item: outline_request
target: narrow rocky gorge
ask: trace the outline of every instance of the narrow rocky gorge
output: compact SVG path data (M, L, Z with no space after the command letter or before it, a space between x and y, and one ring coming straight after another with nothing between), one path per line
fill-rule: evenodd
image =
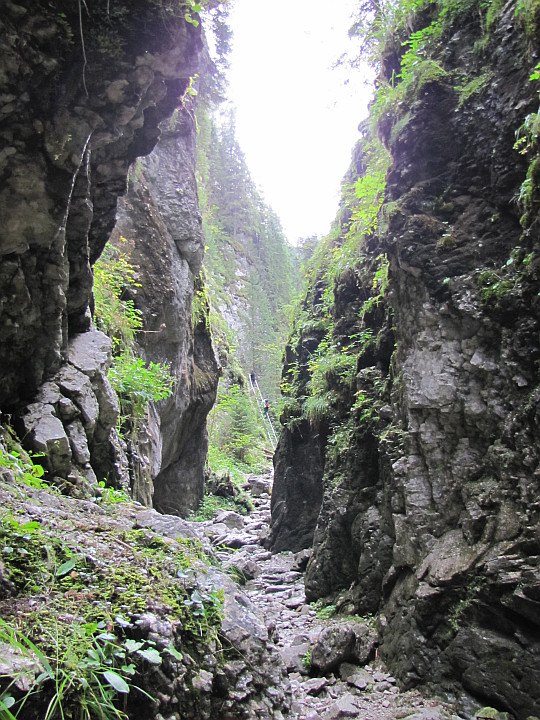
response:
M271 475L248 478L255 509L246 517L224 511L202 524L183 520L203 499L208 442L206 418L214 402L220 374L202 271L205 244L196 183L197 124L189 90L202 65L203 36L191 4L155 0L75 2L71 0L0 1L0 532L0 616L17 632L27 632L47 649L55 632L81 644L98 620L113 639L91 638L105 653L136 647L134 666L145 695L143 720L254 719L454 720L459 717L528 720L540 716L540 384L540 223L539 71L540 7L537 0L414 4L388 33L381 48L379 94L353 155L335 228L319 247L284 357L282 430ZM130 438L119 433L119 402L109 380L114 342L96 327L92 272L108 241L128 256L137 280L125 292L142 322L132 351L146 361L166 364L175 380L169 397L149 404ZM9 692L23 655L36 679L44 669L37 656L13 654L2 624L0 692ZM253 319L245 307L253 264L246 261L227 276L241 309L214 298L232 316ZM26 708L29 720L44 714L43 698L33 696ZM133 692L124 704L130 720L142 717ZM241 256L232 219L228 258ZM23 678L8 701L21 702L27 687ZM281 293L274 264L267 285ZM275 219L265 210L260 226ZM283 238L275 231L273 254Z
M291 696L290 713L285 716L297 720L336 720L353 717L369 720L395 720L402 717L411 720L458 720L457 707L416 691L400 691L397 682L385 668L378 655L379 638L373 619L355 616L331 617L332 613L307 602L304 587L304 575L311 551L271 553L264 546L269 530L272 473L262 477L250 476L247 480L247 490L253 496L254 510L245 516L224 509L213 520L195 524L210 540L223 567L237 579L252 607L266 625L269 644L278 651L287 673ZM481 708L470 705L467 709L471 717L483 718ZM497 715L491 708L492 715L500 720L506 717L504 713Z

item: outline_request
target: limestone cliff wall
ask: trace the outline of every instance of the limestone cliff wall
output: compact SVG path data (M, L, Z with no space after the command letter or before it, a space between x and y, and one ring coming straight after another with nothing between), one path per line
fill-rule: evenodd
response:
M195 179L195 157L196 125L191 109L181 108L167 124L154 151L140 162L131 174L128 192L119 204L118 221L111 240L127 252L137 274L138 287L133 295L134 304L142 313L143 329L138 335L138 343L146 360L168 364L176 382L172 396L152 408L139 433L138 446L132 456L132 483L135 498L166 513L185 515L197 506L204 492L204 465L207 447L206 417L215 400L219 372L206 317L194 321L192 317L192 301L195 293L202 290L200 275L204 250L204 240Z
M531 12L525 22L510 2L493 17L488 35L477 7L469 7L446 29L434 58L438 69L420 83L411 99L380 118L378 130L391 154L384 220L364 246L359 270L334 286L334 341L341 341L365 329L372 330L377 344L365 343L357 358L353 393L370 400L359 413L350 389L337 386L331 441L342 444L337 454L328 442L324 419L309 426L288 421L278 447L276 486L279 497L295 498L287 482L305 461L295 452L295 433L303 432L303 443L315 442L324 460L319 489L312 496L312 509L320 507L306 579L307 596L331 598L343 610L378 614L382 655L405 685L430 681L465 698L467 694L523 717L538 713L540 575L538 375L539 342L537 177L534 173L534 140L524 156L515 151L516 133L528 116L538 111L538 88L528 79L537 60L538 13ZM364 315L364 326L358 325L358 308L375 285L376 259L384 251L388 258L388 286L375 314ZM274 502L273 546L282 549L286 522L297 510ZM388 44L384 67L389 77L400 65L405 35ZM311 336L305 329L289 352L305 374L300 348ZM478 80L475 92L459 93L454 79ZM421 31L432 19L425 10L408 30ZM339 436L339 423L348 433Z
M160 123L174 112L197 69L202 46L200 26L185 20L185 10L179 3L153 1L76 3L66 0L26 4L2 0L0 18L0 176L0 410L12 415L28 446L46 453L45 465L61 484L96 483L97 479L128 487L128 464L115 432L118 404L106 377L111 348L107 338L93 328L91 319L92 269L115 225L118 197L125 193L128 170L136 157L149 154L158 140ZM155 250L160 256L179 246L166 260L167 279L159 275L162 307L166 329L155 343L152 325L141 344L149 356L169 361L180 378L173 401L158 412L154 410L155 424L170 427L165 437L157 433L155 442L165 447L154 464L156 472L170 471L182 453L192 475L197 475L200 495L204 449L204 416L212 400L213 386L209 376L217 371L205 332L191 327L189 304L203 249L194 182L193 153L184 152L178 163L187 163L184 186L175 188L178 204L184 206L182 233L174 232L172 244ZM152 281L158 258L145 256L146 248L139 249ZM175 429L180 414L193 431L192 437ZM149 503L152 488L138 494ZM186 348L186 358L179 360L180 347ZM140 243L153 242L153 236L143 236Z

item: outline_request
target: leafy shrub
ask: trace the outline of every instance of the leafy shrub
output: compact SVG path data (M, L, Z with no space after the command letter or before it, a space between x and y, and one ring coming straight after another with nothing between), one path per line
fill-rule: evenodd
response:
M94 265L94 283L93 287L94 297L94 319L97 327L112 339L115 352L120 352L132 347L135 340L136 332L142 328L141 312L134 307L133 300L124 298L126 290L130 287L140 287L135 278L135 268L129 262L126 254L111 245L107 245L100 258Z
M324 396L314 396L308 397L305 401L303 410L305 418L306 416L312 425L321 422L324 418L329 416L331 412L331 399L328 395Z
M170 374L168 366L164 364L150 362L147 366L142 358L134 357L128 353L124 353L114 359L109 372L109 378L113 387L118 393L124 415L128 415L135 421L143 417L146 407L150 401L156 402L171 396L175 381Z
M32 459L22 448L16 439L15 435L8 430L2 439L0 435L0 471L7 470L26 485L36 488L49 487L42 479L45 473L44 468L39 464L35 464ZM35 455L34 458L39 457Z
M128 260L127 255L115 247L107 245L101 257L94 265L94 297L95 301L94 316L97 327L107 334L113 341L113 360L109 373L109 378L113 387L119 395L122 412L120 419L121 426L128 422L132 431L137 427L138 422L144 415L148 403L163 400L172 394L175 381L166 364L151 362L147 365L142 358L135 356L135 344L136 334L142 327L141 312L135 308L133 300L124 297L127 290L131 287L139 287L135 280L136 272L134 267Z

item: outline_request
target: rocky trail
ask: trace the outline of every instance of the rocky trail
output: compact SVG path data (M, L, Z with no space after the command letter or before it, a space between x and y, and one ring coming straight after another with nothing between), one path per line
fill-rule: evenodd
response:
M357 718L363 720L390 720L401 718L412 720L458 720L458 716L450 706L438 700L426 698L417 691L400 692L396 681L377 659L377 634L367 621L356 617L324 619L305 599L303 574L309 558L309 550L298 553L283 552L273 556L263 545L269 527L271 478L269 474L263 477L249 477L248 484L255 508L247 517L228 511L222 511L211 521L200 523L201 528L212 543L223 566L240 580L255 612L264 618L269 634L269 639L276 647L287 670L293 697L290 717L299 720L336 720L340 718Z
M309 552L272 554L263 546L269 528L271 476L247 478L255 509L247 517L223 510L211 521L192 522L130 502L109 503L64 496L58 493L16 484L13 477L0 474L0 528L4 541L0 571L0 617L25 632L28 627L39 644L62 633L69 644L80 640L81 623L105 617L116 648L129 643L159 650L159 665L138 661L137 682L151 703L130 712L127 717L161 720L335 720L352 717L362 720L460 720L454 707L414 690L403 693L377 657L378 636L372 620L355 616L329 616L328 609L315 608L305 601L303 578ZM198 605L217 592L223 594L218 645L209 624L172 610L171 604L177 596L185 606ZM29 661L34 675L42 674L39 662L25 652L3 653L0 641L0 676L17 680L20 662ZM464 718L514 720L510 715L476 705L459 714ZM57 559L70 558L68 575L47 569L52 546ZM24 588L16 590L17 570L19 557L24 558ZM20 720L32 720L40 714L30 704ZM191 547L206 556L191 555ZM188 623L198 631L196 641ZM178 555L185 559L179 572ZM50 689L44 688L45 695L50 702ZM30 577L34 584L26 589Z

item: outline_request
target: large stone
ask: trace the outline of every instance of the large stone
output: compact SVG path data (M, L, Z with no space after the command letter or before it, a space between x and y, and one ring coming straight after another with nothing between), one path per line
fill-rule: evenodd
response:
M354 673L348 676L346 680L348 684L353 686L360 690L365 690L369 685L373 683L373 676L366 671L361 669L357 669Z
M72 454L68 437L60 420L55 416L53 406L45 404L35 403L28 406L26 413L22 419L26 434L28 434L27 440L35 452L45 454L46 458L45 463L51 473L66 478L70 470Z
M341 625L335 625L324 630L314 644L311 650L310 663L312 670L323 675L337 668L342 663L348 660L352 657L356 638L353 630L349 627Z
M247 483L246 484L250 492L253 497L259 497L265 493L268 493L270 489L270 480L259 476L250 475L247 479Z
M202 537L195 531L190 523L178 517L170 515L163 515L152 509L141 509L136 515L136 528L148 528L161 535L174 539L181 537L185 537L202 540Z
M75 403L81 414L87 434L92 434L99 415L99 404L93 391L91 383L88 376L71 365L66 365L60 371L56 377L56 381L63 394Z
M354 718L358 717L359 711L359 707L352 694L345 694L332 704L328 710L322 715L322 720L340 720L343 718Z
M239 578L242 584L259 576L261 572L261 567L253 560L249 557L241 556L237 551L232 558L223 564L224 568L234 571L235 575L240 576Z
M311 678L303 683L303 687L305 691L308 695L316 696L320 694L323 689L328 685L328 681L324 678Z
M88 448L87 439L82 423L78 420L74 420L65 428L69 438L73 458L79 465L85 465L90 462L90 452Z
M107 371L111 361L112 345L112 341L103 333L97 330L94 329L77 335L70 340L68 351L68 360L72 365L90 378L94 378L99 374Z
M310 647L310 643L300 643L287 647L281 648L281 657L284 664L289 672L297 672L304 675L308 674L310 670L309 655Z
M4 642L0 642L0 673L2 677L9 679L11 684L19 691L26 693L30 692L35 686L37 677L45 670L38 659L32 651L19 649L13 644L9 644Z
M245 521L243 517L237 513L229 511L221 511L216 515L215 520L218 523L223 523L230 529L243 530L245 525Z
M105 374L97 374L93 383L93 387L99 406L99 425L102 430L102 433L107 434L110 429L115 427L117 422L120 410L119 405L118 398Z

